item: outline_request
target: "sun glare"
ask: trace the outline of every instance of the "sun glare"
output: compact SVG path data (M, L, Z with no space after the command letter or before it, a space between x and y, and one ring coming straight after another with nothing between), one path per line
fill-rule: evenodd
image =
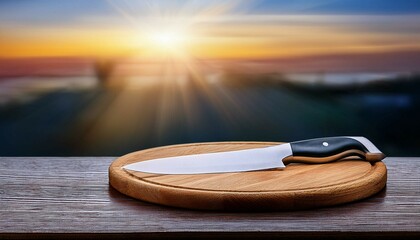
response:
M185 42L187 37L185 32L173 30L159 30L161 31L157 31L150 33L149 39L152 45L156 48L160 48L160 50L166 50L170 49L175 50L173 49L178 49L183 46Z

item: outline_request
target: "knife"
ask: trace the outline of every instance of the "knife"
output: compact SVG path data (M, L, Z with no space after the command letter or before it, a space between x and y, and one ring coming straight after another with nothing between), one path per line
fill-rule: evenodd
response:
M285 168L287 164L294 163L319 164L333 162L351 156L356 156L368 162L376 162L382 160L386 156L370 141L364 137L356 137L345 136L341 137L330 137L313 139L281 144L269 147L223 152L187 155L148 160L130 164L123 166L124 169L149 173L160 174L197 174L216 173L239 172L278 168L280 169Z

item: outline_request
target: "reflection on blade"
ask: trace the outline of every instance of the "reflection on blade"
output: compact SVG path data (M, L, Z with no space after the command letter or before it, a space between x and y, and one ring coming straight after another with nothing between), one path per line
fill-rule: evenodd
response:
M283 158L292 155L290 144L277 145L277 146L253 149L225 152L201 154L189 155L157 159L144 161L127 165L123 167L124 169L157 174L194 174L215 173L236 172L258 170L274 168L284 168L285 166L282 161Z

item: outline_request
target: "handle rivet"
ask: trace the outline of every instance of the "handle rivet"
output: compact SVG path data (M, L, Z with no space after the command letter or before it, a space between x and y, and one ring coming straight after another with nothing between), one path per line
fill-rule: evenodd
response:
M329 145L328 142L323 142L322 145L326 147Z

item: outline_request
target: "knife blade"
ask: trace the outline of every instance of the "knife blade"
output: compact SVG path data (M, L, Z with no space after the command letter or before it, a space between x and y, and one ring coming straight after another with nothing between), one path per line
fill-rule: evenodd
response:
M285 168L287 164L294 163L319 164L333 162L351 156L356 156L366 161L373 162L382 160L386 156L370 141L364 137L356 137L344 136L342 137L333 137L319 138L287 143L277 145L268 147L233 151L210 153L186 155L147 160L123 166L123 169L148 173L161 174L195 174L218 173L239 172L260 170L278 168Z

